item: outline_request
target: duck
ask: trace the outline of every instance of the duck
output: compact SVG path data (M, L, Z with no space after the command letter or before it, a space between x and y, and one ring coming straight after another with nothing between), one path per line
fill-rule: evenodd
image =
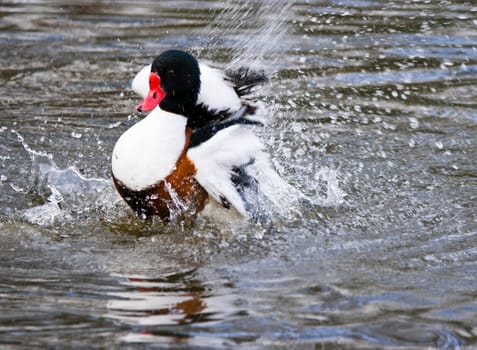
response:
M182 50L166 50L156 57L150 66L143 68L133 80L132 88L145 99L134 108L141 112L149 112L146 117L124 132L117 141L112 151L111 168L113 182L119 194L138 216L145 219L156 216L165 221L170 221L179 215L197 215L209 204L214 203L226 209L234 211L244 217L251 217L255 205L245 193L257 193L262 187L273 193L273 181L283 181L274 169L264 145L253 129L265 123L257 114L257 106L241 97L266 80L264 74L244 69L228 74L198 62L194 56ZM264 186L260 181L264 173L269 181ZM147 91L143 85L147 74Z

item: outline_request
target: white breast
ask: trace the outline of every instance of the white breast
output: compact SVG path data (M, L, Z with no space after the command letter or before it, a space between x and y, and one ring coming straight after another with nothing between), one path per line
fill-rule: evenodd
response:
M114 176L125 185L129 188L135 190L140 190L154 184L168 176L174 168L177 161L185 145L185 138L186 118L182 116L164 111L157 107L144 119L126 131L118 140L113 150L112 159L112 171Z

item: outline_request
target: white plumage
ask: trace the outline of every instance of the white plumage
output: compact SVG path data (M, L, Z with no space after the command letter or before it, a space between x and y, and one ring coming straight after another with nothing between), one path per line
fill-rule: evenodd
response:
M136 74L136 75L133 80L131 86L133 91L143 98L145 98L147 95L149 91L149 76L151 69L152 65L148 65L144 67Z
M196 179L216 201L221 202L224 198L243 215L247 215L246 209L243 200L232 182L231 173L233 167L239 167L248 163L261 153L264 147L256 135L246 127L241 125L235 125L220 131L210 139L197 147L190 149L187 154L195 164L197 169Z
M214 109L219 111L224 110L236 111L241 107L242 103L241 99L240 99L229 81L225 80L225 76L223 72L219 70L202 63L199 63L201 86L200 92L198 98L198 103L202 103L206 105L211 109Z
M187 120L185 117L164 111L159 108L155 108L147 117L136 124L125 132L118 140L113 150L112 161L112 171L115 177L132 190L140 190L157 183L158 181L162 180L170 174L185 145L185 131Z

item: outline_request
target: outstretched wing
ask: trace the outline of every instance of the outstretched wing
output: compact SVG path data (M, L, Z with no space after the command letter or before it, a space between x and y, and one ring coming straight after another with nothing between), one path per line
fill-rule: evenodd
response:
M234 207L238 212L244 216L248 216L247 209L247 204L240 192L243 181L240 180L240 169L253 162L256 157L263 157L264 153L264 146L257 136L248 128L244 125L237 124L221 130L208 140L200 144L196 147L190 148L187 153L189 158L194 162L197 170L196 179L206 190L210 196L227 208Z

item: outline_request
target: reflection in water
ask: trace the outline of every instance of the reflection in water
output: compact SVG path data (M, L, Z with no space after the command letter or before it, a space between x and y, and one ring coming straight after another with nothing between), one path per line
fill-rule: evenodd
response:
M120 292L110 293L112 298L108 303L108 308L111 312L107 314L107 317L115 318L126 324L147 326L180 324L193 322L194 319L205 318L204 312L207 306L203 299L205 290L197 281L188 281L188 282L177 280L177 276L171 276L166 279L161 280L140 276L129 277L121 276L128 278L124 284L127 288L127 292Z
M199 328L195 333L191 327L191 335L185 335L184 331L186 326L203 325L211 325L235 318L246 314L240 307L239 299L232 295L221 295L207 287L197 278L196 269L164 276L160 278L152 278L144 276L136 276L114 275L121 279L124 291L116 291L108 294L107 311L104 317L130 326L130 331L120 336L119 341L129 343L169 343L171 338L180 343L199 344L203 347L206 343L210 346L223 343L217 339L209 339L201 337ZM228 283L229 288L234 287Z

